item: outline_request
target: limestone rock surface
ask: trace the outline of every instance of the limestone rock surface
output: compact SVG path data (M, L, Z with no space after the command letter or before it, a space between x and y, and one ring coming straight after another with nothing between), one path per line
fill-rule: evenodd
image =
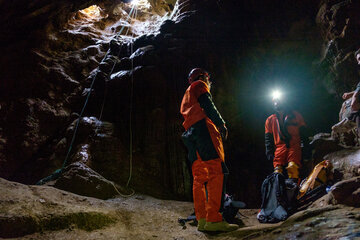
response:
M360 212L359 208L352 208L339 205L306 210L296 213L284 222L276 224L259 224L256 218L257 209L242 209L239 217L243 224L239 230L229 233L211 235L197 231L195 226L188 225L182 226L176 220L180 217L186 217L192 212L193 204L188 202L161 200L138 194L128 198L121 197L107 200L106 201L77 195L48 186L29 186L5 180L0 178L0 237L19 239L37 239L41 240L50 239L119 239L119 235L124 238L140 240L151 239L209 239L225 239L230 240L251 238L252 239L279 239L294 238L302 240L309 239L321 239L346 237L355 239L359 236Z

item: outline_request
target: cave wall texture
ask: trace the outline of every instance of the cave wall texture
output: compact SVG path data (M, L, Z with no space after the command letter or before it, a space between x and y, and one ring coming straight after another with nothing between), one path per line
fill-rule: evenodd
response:
M85 100L85 96L94 77L96 81L84 116L101 118L101 122L92 117L82 120L69 162L82 161L106 178L121 185L125 184L129 176L130 123L132 131L133 173L130 186L141 192L164 198L189 199L191 195L190 178L186 161L186 150L181 142L182 118L179 114L180 101L187 86L186 76L193 67L204 67L210 72L214 81L213 97L216 105L226 121L230 132L229 139L225 144L226 158L230 172L228 190L239 198L255 205L259 203L259 187L263 179L271 170L271 164L265 160L263 138L263 125L267 116L272 112L268 94L276 85L285 88L288 98L304 116L313 133L328 131L337 120L337 112L341 103L340 94L354 87L358 80L357 68L352 54L359 48L360 10L359 3L355 1L328 0L324 1L304 0L287 1L273 0L218 1L214 0L191 1L176 19L164 21L158 34L150 34L138 37L132 46L122 39L111 39L123 26L131 32L130 27L116 23L124 14L116 8L124 3L120 1L30 1L17 0L13 1L0 1L2 12L0 19L1 32L0 117L0 177L29 184L33 184L61 166L70 143L75 124ZM85 21L77 11L96 3L101 9L101 21ZM107 75L114 66L113 75ZM102 61L107 51L107 57Z

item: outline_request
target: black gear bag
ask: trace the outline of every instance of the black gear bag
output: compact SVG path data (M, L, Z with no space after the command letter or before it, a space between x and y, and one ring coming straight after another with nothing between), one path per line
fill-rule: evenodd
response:
M289 215L287 210L289 206L285 180L283 174L274 172L265 179L261 187L262 201L261 209L257 216L258 221L261 223L275 223L280 221L284 221Z

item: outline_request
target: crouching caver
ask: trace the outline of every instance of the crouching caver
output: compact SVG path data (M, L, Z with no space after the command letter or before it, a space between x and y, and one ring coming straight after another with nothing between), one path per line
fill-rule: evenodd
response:
M224 152L222 138L226 138L228 133L224 121L214 105L210 92L211 85L210 76L206 71L200 68L195 68L189 73L188 80L190 85L187 89L182 100L180 111L184 118L183 125L186 131L181 135L188 150L188 157L192 164L193 186L193 195L195 214L198 221L198 230L203 231L232 231L237 229L238 225L234 224L230 224L223 220L221 213L225 191L225 178L228 173L224 160Z
M305 123L303 118L300 113L290 110L283 105L279 98L273 98L273 105L276 113L268 117L265 123L265 139L266 155L268 159L273 162L274 171L282 173L285 166L286 168L288 176L293 182L298 183L299 171L301 164L302 153L301 144L308 146L308 141L304 133L305 127Z

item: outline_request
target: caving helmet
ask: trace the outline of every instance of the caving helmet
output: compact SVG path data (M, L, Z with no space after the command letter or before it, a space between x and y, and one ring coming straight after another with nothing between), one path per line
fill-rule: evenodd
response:
M188 80L189 84L190 84L197 80L198 78L199 77L203 75L208 77L209 78L210 78L210 74L208 72L201 68L195 68L191 70L188 76Z

